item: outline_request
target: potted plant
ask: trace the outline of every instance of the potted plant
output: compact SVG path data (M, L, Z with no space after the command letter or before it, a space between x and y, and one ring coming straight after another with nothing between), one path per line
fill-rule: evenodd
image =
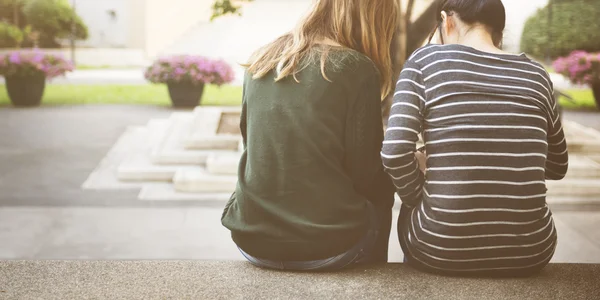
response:
M174 107L187 108L198 106L203 93L205 84L214 84L219 86L233 81L234 77L234 72L230 65L221 60L212 60L201 56L182 55L160 58L145 70L145 78L153 83L160 84L167 84L169 94Z
M48 80L65 74L65 73L73 70L73 64L59 55L47 54L37 50L30 50L16 51L2 55L0 55L0 75L5 78L7 92L12 104L19 107L38 106L41 102L45 87L46 80Z
M576 84L584 84L591 87L597 107L600 108L600 53L590 53L583 51L574 51L569 56L558 58L553 64L555 71L567 77L572 82Z

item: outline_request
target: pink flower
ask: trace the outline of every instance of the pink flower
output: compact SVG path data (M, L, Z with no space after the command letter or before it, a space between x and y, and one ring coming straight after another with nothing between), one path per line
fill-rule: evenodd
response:
M9 59L10 62L17 65L21 63L21 59L18 52L14 52L10 54Z
M599 80L600 68L600 53L588 53L584 51L574 51L568 56L559 58L553 62L553 66L556 72L568 77L573 83L586 84L590 84Z
M215 84L219 85L233 81L234 77L233 69L225 61L219 60L213 60L200 56L180 55L158 58L153 65L147 68L144 74L146 79L154 83L183 82L189 82L193 84Z
M50 79L58 76L63 75L67 72L72 71L74 67L72 63L66 60L61 56L47 54L39 50L22 50L9 53L11 54L0 55L0 76L34 76L40 74Z

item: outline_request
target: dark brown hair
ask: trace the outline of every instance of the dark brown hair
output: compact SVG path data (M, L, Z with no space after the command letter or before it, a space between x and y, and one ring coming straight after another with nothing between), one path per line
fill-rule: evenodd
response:
M482 24L487 28L491 35L494 43L497 47L501 47L502 44L503 34L506 24L506 13L505 8L501 0L446 0L441 2L438 17L438 26L430 36L430 42L438 29L441 37L442 21L441 12L445 12L450 16L456 13L460 19L467 24L471 25L478 24Z

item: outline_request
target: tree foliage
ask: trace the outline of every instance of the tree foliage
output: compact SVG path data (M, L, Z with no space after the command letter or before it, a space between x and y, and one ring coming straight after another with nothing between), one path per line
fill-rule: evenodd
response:
M0 20L0 48L16 48L20 46L23 41L24 37L23 31L16 26L6 22Z
M88 36L88 28L72 8L67 0L0 0L0 21L12 25L12 27L5 26L6 35L10 29L11 35L16 37L15 28L22 31L23 41L23 46L56 47L60 47L59 39L63 39L70 38L73 32L76 39L86 39Z
M526 22L521 41L521 50L535 57L542 58L548 56L554 58L567 55L574 50L582 50L592 52L600 51L600 8L598 4L598 0L553 0L550 6L541 9Z
M215 0L212 7L213 15L212 13L211 21L218 17L230 14L234 14L241 15L241 7L235 4L236 1L230 0ZM255 0L239 0L236 2L251 2Z

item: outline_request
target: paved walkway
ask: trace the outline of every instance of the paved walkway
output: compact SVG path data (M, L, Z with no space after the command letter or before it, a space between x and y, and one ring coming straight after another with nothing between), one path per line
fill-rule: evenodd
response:
M173 111L171 108L135 106L44 106L39 108L27 109L0 108L0 194L0 206L136 206L139 202L135 200L137 196L137 191L111 192L82 191L80 187L83 182L127 127L133 125L142 125L152 118L168 117Z
M127 126L145 124L149 119L167 117L174 111L166 108L137 106L47 106L31 109L0 108L0 201L0 258L19 259L25 258L54 259L242 259L219 221L223 203L177 202L137 201L137 191L85 191L79 188ZM554 262L600 262L600 211L585 209L568 211L557 208L554 213L560 241ZM565 117L600 128L600 114L567 112ZM390 261L402 261L402 254L392 232L390 248Z

